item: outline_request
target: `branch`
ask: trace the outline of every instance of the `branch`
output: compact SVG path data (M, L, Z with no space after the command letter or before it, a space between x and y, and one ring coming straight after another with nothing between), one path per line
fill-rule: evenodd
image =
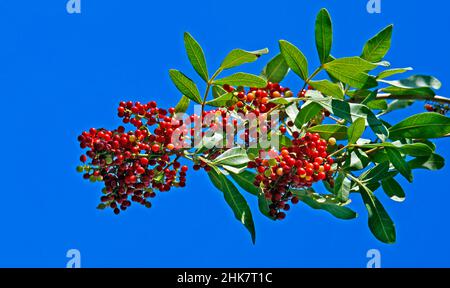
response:
M379 99L390 99L411 100L415 100L432 101L445 104L450 104L450 99L442 96L437 96L437 95L433 97L418 95L393 95L386 93L380 93L382 94L378 94L376 98Z

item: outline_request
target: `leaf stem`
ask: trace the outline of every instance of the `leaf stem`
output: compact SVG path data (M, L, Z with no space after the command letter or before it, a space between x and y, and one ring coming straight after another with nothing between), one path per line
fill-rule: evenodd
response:
M216 70L216 71L211 77L207 83L207 84L204 95L202 102L202 106L201 113L200 117L203 117L204 108L206 103L207 98L209 94L210 89L215 78L222 72L222 68L220 68Z
M306 80L302 89L302 91L305 90L310 81L318 74L322 71L323 67L324 66L321 66L317 68Z
M331 157L335 155L340 153L341 152L346 149L354 146L353 144L349 144L337 150L329 155L327 156L330 157Z

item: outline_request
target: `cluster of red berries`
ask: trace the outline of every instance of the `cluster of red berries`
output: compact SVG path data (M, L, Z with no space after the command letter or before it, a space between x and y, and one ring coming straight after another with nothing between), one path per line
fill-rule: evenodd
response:
M173 187L185 187L187 166L182 166L178 159L183 156L185 148L191 148L193 143L185 143L197 139L205 139L207 132L222 133L227 138L219 138L223 146L202 149L202 157L194 157L194 170L203 169L208 172L211 168L206 160L212 161L229 148L234 146L237 134L248 147L252 141L271 128L271 124L266 118L264 126L260 124L259 129L250 130L246 125L241 127L237 119L232 116L232 111L245 114L252 113L259 117L261 113L267 113L277 105L269 100L282 97L293 97L291 90L271 82L264 88L251 88L246 92L241 86L237 89L228 85L222 86L226 91L233 92L236 99L235 104L230 107L207 111L203 111L201 115L192 115L184 119L177 119L174 107L167 110L158 107L154 101L144 104L137 102L120 102L118 109L118 115L125 124L133 124L136 130L126 132L122 126L115 130L91 129L82 133L78 138L82 149L89 150L79 158L84 164L78 167L79 172L84 172L84 178L93 181L103 181L105 186L100 207L111 207L116 214L130 206L133 201L148 207L152 207L148 199L156 196L156 191L168 191ZM269 151L269 158L261 156L248 163L248 167L258 171L254 184L263 189L266 197L270 202L270 215L276 219L284 219L285 213L290 207L288 202L297 203L299 199L290 192L290 188L310 187L314 182L325 180L332 182L332 169L333 159L327 156L327 143L333 146L336 144L321 139L318 134L305 133L301 138L299 132L293 132L292 146L283 148L279 152ZM282 135L287 132L287 127L283 125L277 127ZM307 90L300 91L297 97L304 97ZM290 121L286 125L290 127L295 125Z
M125 128L121 126L115 130L98 129L93 128L82 133L78 138L81 149L90 149L80 157L81 162L86 163L89 158L89 163L78 167L79 172L85 172L84 178L93 181L103 181L105 185L104 191L105 195L100 198L104 206L112 208L116 214L130 206L133 201L150 208L151 204L147 199L154 197L156 190L163 192L168 191L174 186L179 187L185 187L187 166L182 166L178 159L182 154L170 143L173 131L181 125L180 121L176 121L168 116L166 110L157 108L155 101L144 105L130 102L126 103L122 102L119 108L119 116L124 117L123 121L126 123L130 122L139 129L133 131L125 132ZM157 126L152 133L148 127L153 125ZM145 118L147 127L142 122Z
M228 85L224 85L223 88L228 92L234 92L238 100L235 104L229 107L230 110L236 110L243 113L248 112L254 112L258 117L259 113L264 113L269 111L277 105L268 101L272 100L271 99L283 97L288 98L293 97L293 93L289 88L280 86L278 83L273 83L269 82L265 88L250 88L247 92L243 89L238 89L238 91L233 87Z
M425 104L424 108L429 112L434 112L438 113L442 115L446 115L450 110L450 106L449 105L445 105L436 103L432 104Z
M298 203L299 199L290 192L290 188L300 188L309 187L314 183L320 181L332 181L332 169L333 159L329 157L327 152L328 144L335 145L335 140L331 139L332 143L320 138L318 134L307 133L301 138L298 132L293 132L292 147L283 147L279 153L273 150L265 155L261 155L252 161L248 163L248 168L256 169L257 173L255 180L254 185L261 187L267 200L271 202L270 206L270 216L280 220L285 218L285 211L290 210L289 200L294 204Z

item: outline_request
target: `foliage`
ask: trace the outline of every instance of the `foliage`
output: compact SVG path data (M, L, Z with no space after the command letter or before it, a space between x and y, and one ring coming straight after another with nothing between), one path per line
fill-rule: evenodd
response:
M405 198L405 191L395 178L402 177L412 183L414 169L438 170L444 166L444 159L436 153L436 147L430 140L450 135L450 119L444 115L448 108L448 99L436 96L436 90L442 86L433 76L415 75L400 80L386 80L412 70L412 68L390 68L390 63L384 59L390 49L393 26L388 26L368 41L359 56L332 57L333 32L332 23L328 10L322 9L316 17L315 36L320 66L310 73L307 57L294 44L285 40L279 40L279 53L269 60L260 75L238 72L222 77L222 72L257 60L268 52L267 48L251 52L237 48L228 54L210 77L204 52L198 42L188 32L183 36L188 58L201 80L199 84L178 70L169 70L170 77L182 96L178 105L166 114L154 107L125 104L119 108L119 115L136 126L136 132L112 131L102 133L110 136L98 137L99 130L82 133L82 148L91 148L87 156L93 160L78 169L85 172L85 178L106 182L106 189L99 209L110 207L117 211L130 205L127 196L131 195L148 206L146 197L154 197L156 190L164 191L173 186L184 186L186 167L180 173L179 157L194 162L194 170L205 169L213 185L220 190L235 216L251 234L253 242L256 236L252 213L240 190L254 196L261 213L271 220L282 220L290 207L288 202L296 203L301 202L314 209L323 210L340 219L354 219L358 215L348 207L352 197L361 196L368 214L368 225L375 237L385 243L395 243L396 231L393 221L376 195L381 189L393 200L401 203ZM269 138L281 140L278 147L250 146L251 133L243 127L245 144L218 148L214 144L228 142L220 137L207 137L206 128L215 127L213 132L223 131L217 118L210 126L201 125L203 141L194 147L176 147L160 134L162 128L167 136L186 126L180 122L173 126L161 123L173 121L175 112L185 112L193 101L201 105L202 115L190 115L191 120L212 115L235 121L240 119L238 114L255 113L262 115L278 112L280 116L279 123L270 126ZM408 108L414 101L429 101L426 112L407 117L398 123L389 123L383 118L392 111ZM131 136L138 136L136 142L123 144L119 153L106 149L98 150L98 144L107 145L116 138L120 141ZM278 85L291 72L304 81L304 85L294 93L291 89ZM145 166L141 174L149 177L145 183L143 177L130 181L138 166ZM314 183L323 181L327 190L321 193L316 192ZM119 154L130 152L124 160L118 162ZM148 114L156 115L153 123L142 123L149 120ZM154 133L149 130L150 124L158 125ZM255 136L262 132L262 127L258 127ZM202 85L205 89L203 96L199 90ZM125 167L128 174L119 175ZM173 165L174 171L164 170ZM318 75L329 75L325 79Z

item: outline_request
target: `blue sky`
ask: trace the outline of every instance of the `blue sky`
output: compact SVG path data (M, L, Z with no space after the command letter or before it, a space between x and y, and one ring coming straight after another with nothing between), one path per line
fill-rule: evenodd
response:
M352 207L360 214L356 220L346 222L302 205L295 206L283 222L270 222L257 213L256 201L244 193L253 209L257 233L257 244L253 246L245 229L234 218L220 192L216 191L203 172L188 174L188 188L173 191L156 198L152 210L136 206L117 217L108 211L95 210L101 186L83 181L75 171L80 151L76 138L81 131L94 127L112 128L121 123L116 116L116 106L120 100L147 101L154 99L166 108L175 105L179 96L168 76L169 68L178 68L197 80L183 49L183 31L189 31L202 44L210 67L217 67L228 51L236 47L252 50L268 47L276 55L278 39L286 39L299 46L309 59L311 67L318 64L313 37L315 15L323 6L330 10L335 28L333 55L340 57L358 55L365 41L386 25L394 23L393 47L387 58L396 67L414 66L416 74L432 74L443 82L442 95L450 96L449 82L448 31L450 24L448 1L382 1L382 14L367 14L365 0L280 1L156 1L82 0L82 15L69 15L65 9L66 1L29 1L1 0L0 5L0 93L4 109L2 114L3 130L0 145L3 161L0 167L2 204L0 210L0 267L66 267L66 251L73 248L81 252L82 267L366 267L368 249L380 249L383 267L450 266L448 188L449 166L438 172L416 171L414 185L401 181L407 193L406 202L399 204L391 201L380 191L376 192L397 225L398 244L383 245L373 237L367 227L367 216L359 197L354 197ZM406 113L395 113L388 118L394 122L410 114L424 111L419 103ZM270 57L265 56L259 62L242 67L247 72L258 73ZM439 154L449 158L449 139L437 141ZM301 82L291 74L284 85L297 89Z

